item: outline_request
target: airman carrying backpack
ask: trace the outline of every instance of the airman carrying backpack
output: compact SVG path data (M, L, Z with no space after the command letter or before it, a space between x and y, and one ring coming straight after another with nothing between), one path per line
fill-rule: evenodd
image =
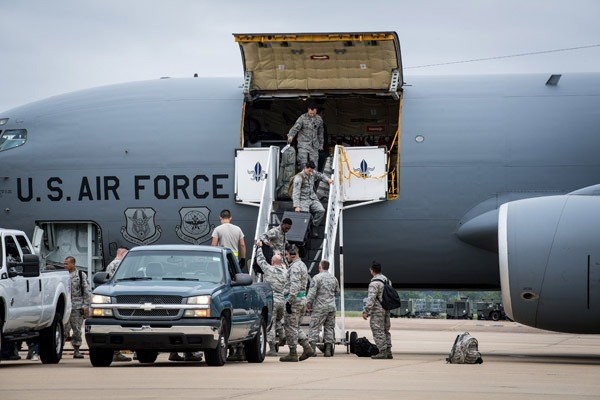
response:
M384 281L381 279L374 279L374 281L381 281L384 285L383 287L382 298L380 301L382 308L386 310L392 310L400 307L401 303L400 298L397 292L389 283L389 281Z

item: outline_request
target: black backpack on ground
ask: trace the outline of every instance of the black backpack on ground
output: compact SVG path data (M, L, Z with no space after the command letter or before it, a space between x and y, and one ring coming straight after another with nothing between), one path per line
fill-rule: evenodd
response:
M383 286L382 298L380 301L382 308L386 310L392 310L400 307L401 303L400 297L397 292L389 283L389 281L384 281L381 279L374 279L374 281L379 281L383 283L384 287Z
M373 344L365 337L363 337L355 340L353 347L354 353L359 357L370 357L379 353L378 347Z

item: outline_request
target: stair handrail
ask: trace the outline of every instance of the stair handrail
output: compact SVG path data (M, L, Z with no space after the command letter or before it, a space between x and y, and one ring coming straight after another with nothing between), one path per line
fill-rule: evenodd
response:
M267 173L264 181L257 219L255 232L252 244L252 253L248 269L251 276L254 276L254 261L256 258L256 248L254 245L260 236L269 229L270 219L271 214L276 195L275 190L278 168L279 147L275 146L270 146L269 151L269 156L266 168Z
M323 250L321 259L329 261L330 264L329 271L335 275L335 245L338 228L338 224L340 212L343 205L342 199L343 197L341 181L343 176L343 170L340 161L340 153L342 146L336 145L334 150L334 154L332 162L332 182L329 189L324 237L322 248Z

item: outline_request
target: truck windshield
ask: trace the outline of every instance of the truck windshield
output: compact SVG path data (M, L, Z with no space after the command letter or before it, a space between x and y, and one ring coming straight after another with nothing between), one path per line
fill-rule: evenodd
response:
M114 277L117 281L122 280L185 280L218 283L223 281L223 270L221 257L213 252L160 250L150 250L146 251L132 251L124 258L116 272Z

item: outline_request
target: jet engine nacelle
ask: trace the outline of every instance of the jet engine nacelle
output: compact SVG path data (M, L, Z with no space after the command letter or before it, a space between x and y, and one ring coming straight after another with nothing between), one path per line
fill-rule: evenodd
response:
M600 185L595 185L565 195L533 198L506 203L499 208L498 233L500 273L503 303L508 316L515 321L542 329L565 332L588 333L600 333Z

